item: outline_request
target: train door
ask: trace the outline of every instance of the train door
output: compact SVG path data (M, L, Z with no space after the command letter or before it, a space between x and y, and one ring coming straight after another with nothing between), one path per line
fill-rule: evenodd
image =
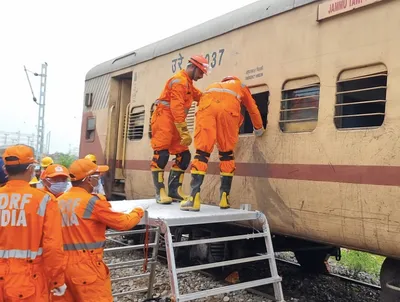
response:
M107 148L106 152L107 162L110 168L109 178L107 182L106 187L108 198L116 199L117 198L125 198L125 172L123 168L123 162L125 153L123 148L126 148L126 133L127 118L129 118L129 110L131 97L132 81L132 72L131 72L111 78L108 130L106 141L107 141Z

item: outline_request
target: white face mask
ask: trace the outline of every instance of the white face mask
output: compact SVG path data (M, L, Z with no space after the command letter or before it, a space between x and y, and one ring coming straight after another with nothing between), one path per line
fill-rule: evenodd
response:
M49 191L55 195L57 195L65 192L68 186L68 182L57 182L52 184L51 184L49 188Z

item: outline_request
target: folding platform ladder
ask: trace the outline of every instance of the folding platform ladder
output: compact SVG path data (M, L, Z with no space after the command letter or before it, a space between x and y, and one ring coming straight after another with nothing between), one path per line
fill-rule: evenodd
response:
M118 270L143 266L145 263L149 266L149 270L142 273L138 273L127 276L115 278L111 279L112 284L118 284L118 282L148 277L148 286L141 288L122 292L114 293L112 297L117 297L147 292L147 298L152 298L155 276L155 268L156 270L159 243L160 231L159 227L152 227L148 225L142 229L123 231L117 231L111 230L106 232L106 239L117 243L122 246L108 248L104 249L104 254L113 253L120 253L125 251L144 250L144 258L147 254L146 247L151 248L152 250L151 258L146 258L134 260L110 263L107 265L110 270ZM146 232L149 236L151 232L156 234L148 237L154 237L154 241L143 244L126 244L119 240L113 239L116 237L130 235L137 235L142 234L146 235ZM146 210L145 215L145 220L148 219Z
M158 218L155 224L161 226L161 233L164 234L171 288L172 298L177 302L190 301L196 299L237 291L269 284L273 284L275 300L279 302L284 302L284 299L281 284L282 278L278 275L270 231L268 222L264 214L258 211L236 210L232 209L232 213L228 210L221 210L217 207L207 206L213 208L215 215L193 214L193 217L179 217L166 219ZM271 274L271 277L205 290L186 294L180 294L178 280L178 275L182 273L238 264L247 263L263 260L268 260ZM211 263L180 268L176 267L174 248L202 244L223 242L256 238L263 238L264 238L266 249L266 254L232 260L216 262ZM186 226L198 224L214 224L230 222L234 223L239 221L257 221L262 223L262 231L255 233L214 238L187 241L173 242L170 226ZM202 206L202 211L206 210L207 205Z

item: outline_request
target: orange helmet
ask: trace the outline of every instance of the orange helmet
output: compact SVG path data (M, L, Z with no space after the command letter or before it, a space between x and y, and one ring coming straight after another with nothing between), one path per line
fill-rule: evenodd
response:
M225 81L235 80L240 81L240 79L238 77L234 76L227 76L223 78L221 82L227 82Z
M208 75L211 71L211 67L210 67L208 62L206 58L201 55L195 55L189 58L189 62L191 63L201 70L204 74Z

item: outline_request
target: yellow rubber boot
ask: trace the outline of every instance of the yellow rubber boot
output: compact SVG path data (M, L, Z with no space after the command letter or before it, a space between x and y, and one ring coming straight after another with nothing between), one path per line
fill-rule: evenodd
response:
M183 191L182 189L182 185L184 177L184 171L182 170L171 170L169 175L168 184L168 196L173 199L171 200L174 202L180 202L184 200L188 197Z
M180 207L181 210L186 211L200 211L201 204L200 193L200 188L204 179L205 174L192 174L192 179L190 184L191 186L191 193L189 197L185 200L181 202Z
M172 203L172 199L168 196L165 190L164 181L164 170L152 170L152 173L153 181L156 191L156 202L162 204L170 204Z
M231 174L222 174L221 172L221 178L220 197L220 201L219 205L220 209L226 209L230 208L229 197L231 187L232 183L233 175Z

